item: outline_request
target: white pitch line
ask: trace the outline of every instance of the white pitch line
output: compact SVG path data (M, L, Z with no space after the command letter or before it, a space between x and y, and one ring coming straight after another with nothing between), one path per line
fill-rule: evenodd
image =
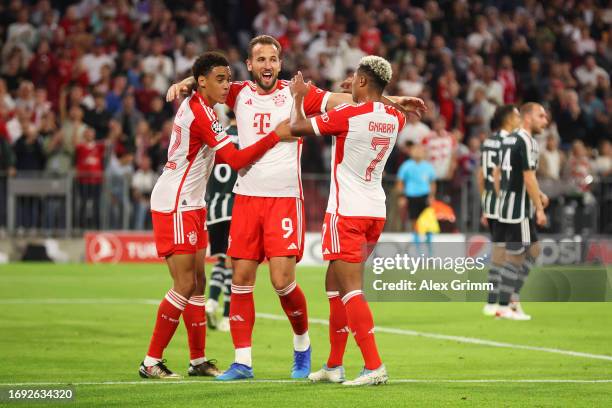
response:
M198 384L214 385L233 384L255 384L259 383L274 384L294 383L311 384L306 380L285 380L263 379L261 380L221 381L176 380L151 380L129 381L112 381L90 382L34 382L0 383L0 387L32 387L55 386L84 386L145 385L180 385L187 384L191 385ZM434 384L441 383L495 383L499 384L516 383L527 383L564 384L568 383L587 384L599 384L612 383L612 379L591 380L581 379L391 379L388 383L430 383Z
M427 338L494 347L536 351L578 357L610 361L612 361L612 356L560 349L547 347L525 345L501 342L476 338L415 331L407 329L401 329L388 327L376 326L375 328L376 332ZM0 304L142 304L155 305L159 304L160 300L152 299L109 299L49 298L47 299L0 299ZM286 316L264 313L257 313L256 317L271 320L286 321ZM324 319L310 318L309 322L313 324L328 325L328 321Z

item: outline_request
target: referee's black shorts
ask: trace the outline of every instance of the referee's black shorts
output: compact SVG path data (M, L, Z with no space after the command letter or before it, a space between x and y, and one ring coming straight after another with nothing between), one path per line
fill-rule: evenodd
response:
M516 255L524 253L527 248L532 244L538 241L538 240L535 222L533 219L525 218L517 223L508 223L498 222L497 226L503 230L504 239L506 251L510 254L514 254Z
M425 210L428 206L428 195L421 196L417 196L411 197L407 196L408 204L409 219L413 221L418 219L423 210Z

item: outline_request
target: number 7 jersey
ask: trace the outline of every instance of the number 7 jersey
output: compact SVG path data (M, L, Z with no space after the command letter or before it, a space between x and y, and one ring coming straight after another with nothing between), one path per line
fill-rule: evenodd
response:
M331 165L332 174L327 212L343 216L382 219L386 219L386 197L382 185L383 171L387 160L396 142L397 136L405 124L405 116L392 106L387 106L380 102L369 102L356 105L343 104L322 115L310 119L316 135L334 135L332 150Z

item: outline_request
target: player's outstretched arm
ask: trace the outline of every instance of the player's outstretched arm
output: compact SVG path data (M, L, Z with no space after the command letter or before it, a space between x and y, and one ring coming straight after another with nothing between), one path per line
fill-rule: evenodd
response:
M288 121L283 121L278 125L276 129L252 145L243 149L238 149L231 143L226 144L223 148L219 149L217 153L222 162L227 163L232 169L236 171L251 164L276 145L279 141L297 141L299 138L292 136L289 130Z
M420 98L404 96L383 96L382 101L384 103L393 106L405 115L410 114L415 114L420 118L422 113L427 111L427 107L424 101ZM326 106L326 110L328 111L341 104L354 104L351 93L352 76L349 76L342 82L340 86L343 92L339 93L331 93Z
M291 93L294 98L294 102L291 113L289 123L291 132L294 134L298 134L304 136L315 136L316 134L310 120L306 117L303 106L305 96L308 94L310 86L310 82L306 84L303 79L302 73L298 70L298 74L293 77L289 86Z

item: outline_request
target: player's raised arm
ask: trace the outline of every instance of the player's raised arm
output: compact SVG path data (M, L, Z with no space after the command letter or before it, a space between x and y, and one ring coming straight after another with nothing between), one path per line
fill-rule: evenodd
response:
M315 136L316 134L311 122L305 115L303 104L304 104L304 99L309 92L310 82L306 84L303 79L302 73L298 71L297 75L294 76L290 84L290 91L294 98L294 102L291 113L289 125L292 133L305 136Z

